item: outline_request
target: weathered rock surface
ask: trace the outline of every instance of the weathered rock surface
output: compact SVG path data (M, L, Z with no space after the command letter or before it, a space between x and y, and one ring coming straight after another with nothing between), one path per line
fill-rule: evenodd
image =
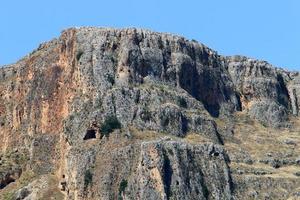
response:
M210 198L215 199L231 199L231 179L224 150L220 146L207 143L208 144L191 145L185 142L168 139L163 139L145 142L129 139L125 139L123 135L117 132L112 134L108 141L93 144L99 146L96 148L88 148L82 151L83 147L77 147L75 151L70 152L67 165L69 170L66 175L67 191L70 199L77 197L75 191L79 194L83 195L79 198L98 199L116 199L121 197L124 199L135 199L138 197L141 199L202 199ZM122 181L126 183L125 188L120 187ZM90 175L91 179L86 178Z
M0 198L25 199L36 199L54 195L58 198L73 199L230 199L276 198L281 199L292 197L289 193L297 194L300 184L299 177L294 174L300 171L298 162L300 137L298 131L298 119L300 91L300 77L298 73L285 71L274 67L263 61L259 61L240 56L223 57L203 45L179 36L137 29L73 28L64 31L59 38L43 44L36 50L15 64L0 68L0 150L4 156L16 148L27 159L12 159L17 161L3 167L0 160L1 180ZM260 181L277 190L276 196L256 183ZM34 173L33 177L24 181L24 173L30 170ZM253 152L257 148L260 152ZM276 144L278 148L272 148Z
M250 115L266 125L276 127L282 126L287 120L288 115L287 112L292 112L293 114L297 114L297 109L299 105L293 100L291 100L290 93L294 90L289 88L288 84L292 79L293 74L283 70L275 68L266 62L262 61L259 61L239 56L229 57L225 58L228 64L228 70L235 85L241 96L241 98L243 109L249 109ZM298 89L294 89L295 94ZM291 109L292 103L294 108Z

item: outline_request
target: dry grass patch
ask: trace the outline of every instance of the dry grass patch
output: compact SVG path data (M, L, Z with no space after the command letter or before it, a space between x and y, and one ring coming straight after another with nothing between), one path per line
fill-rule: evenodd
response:
M153 140L160 139L166 137L168 137L175 140L176 139L178 139L178 137L162 132L153 131L149 130L140 130L134 127L129 127L130 132L132 133L133 139L138 140L148 141Z
M236 123L234 127L234 138L239 141L238 145L230 141L225 142L225 146L229 150L235 150L238 148L242 148L248 152L251 156L257 160L265 158L267 153L272 153L280 155L289 155L293 157L300 155L300 148L298 147L300 140L300 124L299 120L294 122L294 128L290 130L288 129L274 129L269 127L265 127L256 121L252 121L246 116L240 113L235 116ZM292 140L295 144L293 145L285 143L288 140ZM250 120L248 124L244 122Z
M2 190L0 190L0 199L9 200L10 200L14 199L14 195L16 191L23 187L27 185L34 180L34 179L38 177L30 170L23 172L21 176L17 181L12 183L8 185Z
M193 144L199 144L203 143L212 142L212 140L208 138L207 138L202 135L195 133L190 133L183 139L187 142Z

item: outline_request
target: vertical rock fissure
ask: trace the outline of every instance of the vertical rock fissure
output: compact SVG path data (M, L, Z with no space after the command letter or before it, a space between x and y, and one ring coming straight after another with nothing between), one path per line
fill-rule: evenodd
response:
M277 80L279 84L278 86L277 84L277 91L279 95L278 96L278 102L286 108L288 109L290 105L290 99L289 95L288 90L284 82L283 78L281 74L278 74L277 76Z
M295 109L294 107L295 111L294 114L297 115L298 115L299 110L298 109L298 99L296 93L296 89L293 89L292 91L294 98L294 103L295 107L294 105Z
M165 151L164 153L164 157L163 172L163 178L165 193L168 200L169 200L172 195L171 189L172 177L173 171L171 165L170 160L167 155Z

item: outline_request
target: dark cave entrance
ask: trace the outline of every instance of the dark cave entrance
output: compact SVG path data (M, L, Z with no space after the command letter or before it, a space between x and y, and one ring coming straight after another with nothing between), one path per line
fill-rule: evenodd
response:
M215 157L219 156L219 152L214 152L212 155Z
M88 130L87 131L83 139L83 140L87 140L96 138L96 130L90 129Z
M5 181L0 182L0 189L3 189L4 188L9 184L16 181L15 180L15 179L9 176L4 180Z

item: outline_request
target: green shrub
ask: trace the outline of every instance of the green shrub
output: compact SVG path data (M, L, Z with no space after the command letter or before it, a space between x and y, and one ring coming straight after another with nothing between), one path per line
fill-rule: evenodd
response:
M92 184L93 175L90 169L89 169L85 171L84 178L84 189L86 190L88 186Z
M113 86L115 83L115 79L113 75L109 74L106 76L107 81L111 83Z
M185 99L186 98L180 97L177 98L177 103L180 107L187 108L187 103Z
M79 51L76 55L77 62L78 61L79 61L82 55L83 55L83 51Z
M124 193L126 188L128 185L128 184L127 180L123 179L122 180L119 186L119 196L121 197L123 196L121 196L122 194L123 193ZM122 199L123 198L120 198L118 199Z
M209 195L210 194L208 189L206 185L205 184L202 188L202 191L205 198L208 199Z
M121 128L121 124L117 118L116 116L110 116L106 118L106 119L102 125L100 129L101 133L101 137L105 136L103 135L107 136L116 129L120 129Z
M143 108L145 109L141 112L140 116L141 118L144 122L149 121L153 118L152 117L151 113L148 108Z

